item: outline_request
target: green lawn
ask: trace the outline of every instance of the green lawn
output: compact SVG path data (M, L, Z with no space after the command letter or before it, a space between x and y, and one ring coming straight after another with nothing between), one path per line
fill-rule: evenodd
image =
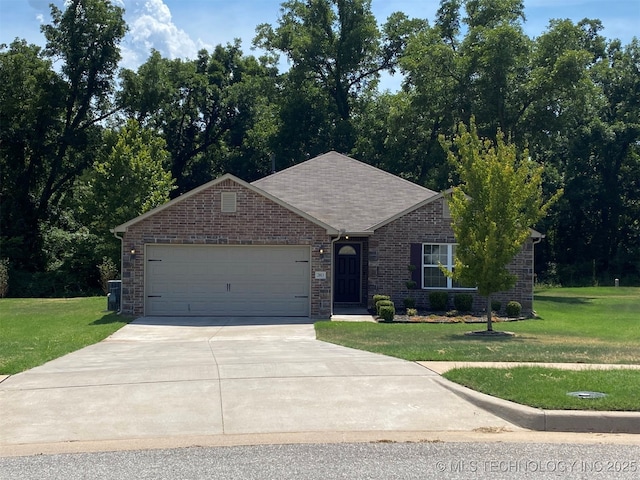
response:
M539 319L494 324L494 329L515 332L515 337L485 338L463 336L464 332L484 329L482 324L410 324L323 322L316 323L317 339L410 360L558 362L607 363L640 363L640 287L616 288L569 288L541 290L536 293L535 304Z
M106 297L92 297L90 298L55 299L0 299L0 374L14 374L42 364L50 360L102 340L126 324L130 319L106 311Z
M477 324L411 324L324 322L316 323L317 339L414 361L448 361L599 363L640 364L640 287L613 288L565 288L540 290L536 292L535 305L539 319L494 324L494 329L515 332L515 337L484 338L464 336L465 332L485 328ZM640 411L640 370L601 370L569 371L537 367L514 367L507 369L485 368L462 368L449 371L444 376L456 382L491 395L535 407L549 409L572 409ZM596 391L608 394L604 399L580 399L567 396L571 391Z
M444 377L475 390L508 400L542 409L628 411L640 411L639 391L640 381L640 370L590 370L572 371L538 367L520 366L506 369L498 368L458 368L445 373ZM602 398L583 399L567 395L570 392L597 392L607 394Z

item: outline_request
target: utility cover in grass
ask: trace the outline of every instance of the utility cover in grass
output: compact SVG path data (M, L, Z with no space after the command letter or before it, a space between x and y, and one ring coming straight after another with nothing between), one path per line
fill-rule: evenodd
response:
M607 396L606 394L601 392L585 391L577 391L575 392L568 392L567 395L583 399L603 398Z

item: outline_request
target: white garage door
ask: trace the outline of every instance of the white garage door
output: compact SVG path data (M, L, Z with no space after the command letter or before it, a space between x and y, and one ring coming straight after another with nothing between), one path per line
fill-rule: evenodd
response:
M216 316L223 315L246 316L309 316L310 262L310 248L303 246L214 246L148 245L146 251L145 314L157 316Z

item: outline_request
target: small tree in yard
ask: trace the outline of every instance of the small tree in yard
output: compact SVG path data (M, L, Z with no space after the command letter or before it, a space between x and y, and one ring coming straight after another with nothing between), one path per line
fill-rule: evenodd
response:
M548 208L563 193L559 190L548 202L543 202L541 185L543 168L532 161L525 150L519 160L513 144L505 143L503 134L499 131L495 142L479 138L473 118L469 130L460 123L459 134L453 139L454 153L440 136L440 141L460 178L460 185L454 188L449 203L453 229L457 243L454 272L444 272L462 285L477 288L479 294L487 298L487 305L491 305L491 297L493 293L510 289L515 285L517 277L508 271L507 267L529 237L531 227L544 216ZM493 331L491 308L487 308L487 332Z

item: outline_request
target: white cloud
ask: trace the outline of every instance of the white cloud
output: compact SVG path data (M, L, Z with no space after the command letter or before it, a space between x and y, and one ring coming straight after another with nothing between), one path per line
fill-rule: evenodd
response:
M165 57L170 59L181 58L195 58L200 48L210 48L210 46L195 41L183 30L179 28L173 23L170 8L161 0L119 0L125 5L125 20L130 28L121 45L123 62L121 66L134 69L146 60L151 49L156 49Z
M52 3L56 4L59 8L63 6L63 4L61 1L41 0L29 0L28 2L31 7L37 11L41 11L49 13L49 4Z

